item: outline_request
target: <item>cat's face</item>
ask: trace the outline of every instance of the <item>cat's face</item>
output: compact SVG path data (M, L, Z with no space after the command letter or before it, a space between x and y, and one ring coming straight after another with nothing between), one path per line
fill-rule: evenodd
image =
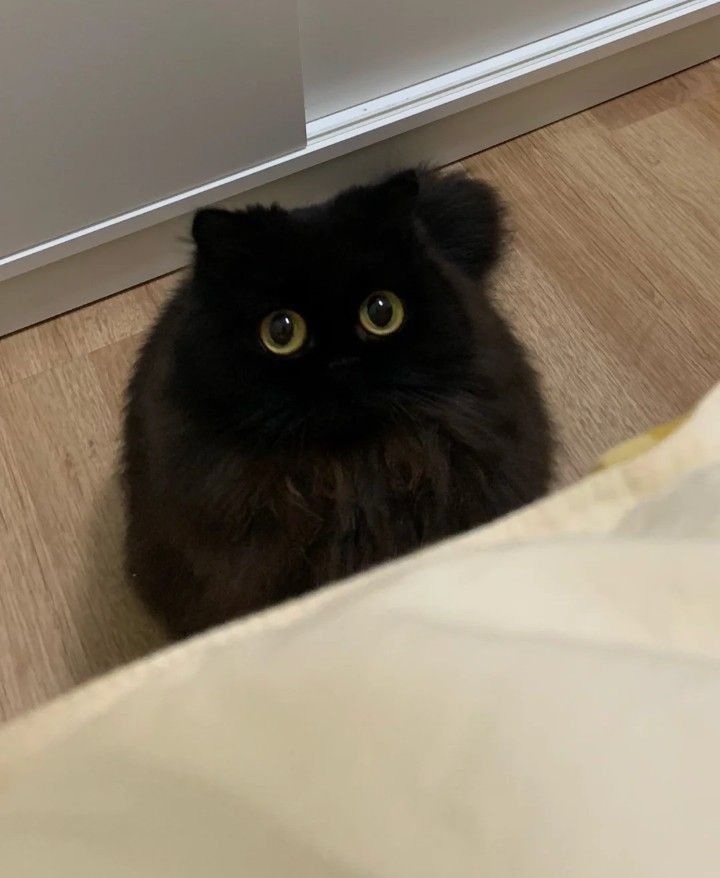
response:
M178 351L185 382L198 408L251 441L276 446L297 442L328 446L359 440L414 418L425 417L435 403L440 405L461 386L472 361L473 329L460 294L429 254L415 219L418 185L414 172L404 172L379 185L351 190L325 205L289 212L276 208L255 208L242 212L202 211L197 215L193 230L198 249L193 284L198 310L195 329Z

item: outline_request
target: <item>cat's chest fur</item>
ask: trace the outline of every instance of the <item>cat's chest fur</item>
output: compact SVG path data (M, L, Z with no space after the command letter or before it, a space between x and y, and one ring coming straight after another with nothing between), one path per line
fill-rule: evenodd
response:
M183 590L170 602L166 595L167 579L145 576L147 601L161 610L174 631L185 633L304 592L397 556L476 521L478 511L468 508L467 497L481 498L481 472L474 463L451 460L457 451L434 425L412 431L388 435L365 445L326 456L318 452L244 460L217 460L189 493L152 502L152 509L164 509L162 520L137 532L131 542L141 553L130 560L145 568L149 560L166 572L169 566Z
M410 434L389 435L373 443L330 455L306 454L264 467L253 464L251 482L238 487L237 500L245 509L245 538L253 542L285 547L286 552L312 563L315 578L322 579L330 575L340 575L408 549L437 534L439 522L448 520L448 503L452 500L450 457L451 449L435 428L425 428Z

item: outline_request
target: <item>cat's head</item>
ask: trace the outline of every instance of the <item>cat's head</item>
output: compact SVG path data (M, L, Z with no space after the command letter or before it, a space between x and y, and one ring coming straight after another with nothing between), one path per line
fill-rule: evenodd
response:
M250 208L235 212L213 209L199 211L192 227L197 252L190 290L194 304L193 319L177 349L181 383L192 407L224 429L267 447L314 443L322 448L360 440L401 423L424 417L464 385L474 357L473 323L461 293L433 254L434 248L418 218L422 186L415 171L404 171L374 185L351 188L325 204L286 212L278 206Z

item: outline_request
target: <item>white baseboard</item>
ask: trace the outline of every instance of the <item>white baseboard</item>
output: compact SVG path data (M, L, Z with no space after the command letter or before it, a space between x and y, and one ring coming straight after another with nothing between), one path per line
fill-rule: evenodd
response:
M308 124L308 147L285 157L19 253L0 262L0 333L4 334L119 291L172 270L188 261L188 245L182 242L189 226L189 213L202 204L219 201L236 208L250 201L280 201L291 205L316 200L349 183L363 180L387 168L420 161L450 162L710 58L720 52L720 0L649 0L634 7L505 54Z

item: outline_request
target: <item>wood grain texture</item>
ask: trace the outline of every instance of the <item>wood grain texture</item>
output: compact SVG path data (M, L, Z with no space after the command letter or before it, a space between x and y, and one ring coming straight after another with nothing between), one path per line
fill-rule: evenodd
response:
M512 252L497 280L499 301L534 356L542 374L559 434L558 477L563 484L588 471L601 451L640 431L681 414L720 377L720 59L714 60L465 160L464 165L472 173L498 185L510 206L513 233Z
M558 481L567 482L587 471L607 447L687 410L720 376L720 61L716 60L465 160L467 170L498 185L509 204L514 232L510 254L496 281L498 300L536 360L560 435ZM11 717L105 670L157 648L164 640L125 585L121 562L122 512L116 470L123 387L140 342L177 277L166 277L0 341L0 717Z

